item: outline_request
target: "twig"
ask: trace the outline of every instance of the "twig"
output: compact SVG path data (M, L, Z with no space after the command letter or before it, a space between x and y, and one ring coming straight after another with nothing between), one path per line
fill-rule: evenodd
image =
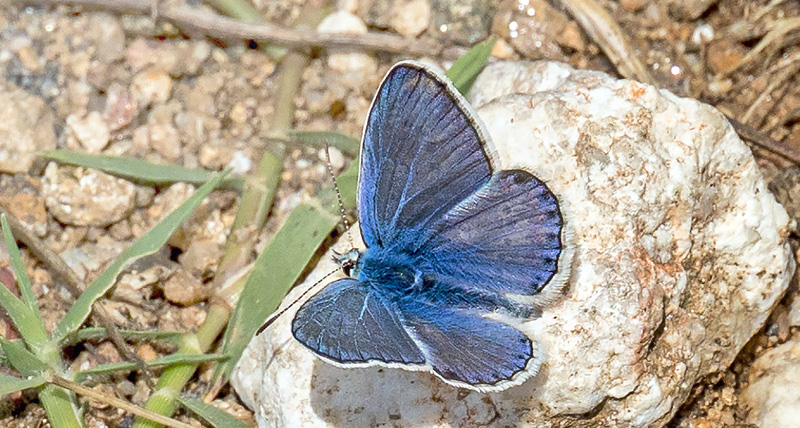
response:
M100 402L106 403L136 415L170 427L179 428L196 428L191 425L176 420L150 411L127 401L105 394L100 393L92 389L58 376L54 375L47 382L73 391L78 394Z
M781 156L797 165L800 165L800 153L798 150L784 142L774 140L760 131L729 117L728 119L738 134L741 138L771 152Z
M34 255L58 277L62 279L73 298L77 298L86 287L82 280L76 275L72 268L67 265L59 255L54 252L36 236L29 232L27 228L11 213L3 207L0 207L0 212L5 213L15 238L26 245ZM135 362L144 375L145 382L151 387L155 386L153 382L154 374L145 363L136 353L132 351L120 334L102 303L98 301L92 307L93 317L100 325L106 329L109 338L122 355L127 359Z
M616 22L605 9L593 0L561 0L562 4L570 13L592 39L598 45L624 78L637 80L644 83L654 84L653 78L641 62L631 47L627 37Z
M737 63L721 72L717 78L729 75L743 66L755 60L758 55L768 47L773 44L782 40L789 33L800 28L800 17L791 17L771 22L767 24L768 33L764 36L754 48L750 51Z
M442 57L446 59L455 59L462 53L462 49L454 48L443 48L439 44L382 33L352 34L320 33L315 31L291 29L268 23L252 24L243 22L214 13L207 12L183 6L159 6L158 13L159 17L170 21L186 31L199 33L208 37L225 40L250 40L277 44L296 49L304 49L312 47L347 47L373 51L397 53L412 55ZM72 5L88 7L95 7L122 13L131 13L150 14L151 4L137 0L22 0L26 3L44 5Z
M769 74L775 77L770 77L768 86L756 99L742 116L741 121L749 124L754 114L761 109L763 103L777 87L781 86L789 79L795 77L800 69L800 54L796 54L789 58L789 62L784 64L779 68L783 68L776 72L776 70L770 70Z

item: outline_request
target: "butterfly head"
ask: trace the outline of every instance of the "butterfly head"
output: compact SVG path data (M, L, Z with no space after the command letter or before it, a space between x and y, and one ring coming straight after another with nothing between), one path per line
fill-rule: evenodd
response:
M354 248L349 251L344 253L333 252L333 258L339 265L343 270L346 275L353 277L357 275L357 272L354 272L358 266L362 253Z

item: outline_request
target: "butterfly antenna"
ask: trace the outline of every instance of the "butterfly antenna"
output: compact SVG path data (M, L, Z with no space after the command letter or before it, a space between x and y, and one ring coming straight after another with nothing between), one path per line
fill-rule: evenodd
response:
M281 310L270 315L261 327L257 330L256 335L257 336L260 334L268 327L278 318L288 310L294 306L313 290L320 284L333 274L339 271L339 269L333 271L328 273L312 285L293 301L287 306L282 309Z
M343 202L343 200L333 168L330 156L329 144L326 139L325 144L325 152L327 161L327 165L328 171L331 177L337 198L341 217L346 231L349 231L350 225L346 215L346 211ZM350 248L355 250L355 244L351 235L348 236L350 243Z

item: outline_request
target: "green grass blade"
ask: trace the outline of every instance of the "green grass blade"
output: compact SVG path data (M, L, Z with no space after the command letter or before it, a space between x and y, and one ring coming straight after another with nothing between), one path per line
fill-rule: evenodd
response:
M491 37L483 42L476 45L454 63L446 73L446 76L452 81L454 85L462 94L466 95L470 89L478 75L486 65L491 54L492 49L497 39L496 35Z
M231 356L230 360L221 364L219 369L227 377L249 341L263 322L278 306L285 295L298 278L321 244L330 234L338 220L333 214L307 205L299 205L289 216L284 226L280 229L257 259L251 272L225 333L223 351Z
M178 400L182 406L199 416L216 428L250 428L249 426L233 416L215 407L205 403L201 399L186 397L179 395Z
M350 157L356 157L360 149L360 140L338 132L328 131L306 131L294 130L290 132L290 136L294 139L314 147L323 148L326 141L331 147L335 147Z
M6 248L8 250L12 266L16 275L17 283L23 301L31 310L35 315L40 323L43 325L43 323L34 291L27 273L18 248L5 214L0 214L0 222L2 226L2 232L5 239Z
M33 348L40 349L47 346L49 340L44 326L38 312L34 310L8 290L5 286L0 286L0 306L4 309L24 340ZM17 256L19 255L16 243L9 230L4 233L9 254L13 254L17 250ZM4 215L0 219L4 229L8 227L7 222Z
M307 205L300 205L292 212L284 225L257 259L229 322L223 338L222 352L231 356L229 360L216 366L214 378L227 378L255 332L278 306L285 295L297 279L322 243L330 234L339 221L339 211L338 202L334 190L330 190L319 195L323 205L328 211L316 209ZM349 209L355 207L358 163L354 162L337 179L345 207Z
M35 388L40 386L46 383L45 377L40 376L36 376L25 378L18 378L1 373L0 374L0 396L2 396L26 389Z
M4 339L0 339L0 343L7 359L12 367L24 376L36 376L50 371L49 366L35 355L29 351L19 342L12 342Z
M180 344L182 333L175 331L147 331L125 330L119 330L120 336L127 340L138 341L163 341L171 345L177 346ZM96 339L105 339L109 337L104 327L88 327L69 334L61 345L67 346L76 344L84 341Z
M86 426L83 421L81 408L78 404L75 394L71 391L59 387L51 384L46 386L39 392L38 397L44 407L47 414L48 421L53 428L85 428Z
M215 354L174 354L162 357L146 362L147 366L152 367L161 367L173 364L199 364L208 362L228 360L229 356L225 354L213 353ZM80 371L76 373L75 381L80 382L91 376L103 375L120 371L128 371L137 369L137 364L133 362L119 362L115 363L101 364L86 370Z
M116 258L114 262L98 277L75 302L53 332L52 336L56 342L61 343L66 336L79 328L90 314L92 304L109 290L120 273L133 262L143 257L154 253L165 244L174 231L183 223L200 204L205 197L219 184L226 173L221 173L196 190L194 194L185 202L140 239Z
M99 155L93 155L66 150L52 150L38 153L39 157L61 163L97 169L111 174L138 182L161 185L179 182L186 182L199 185L206 182L215 177L216 173L201 169L191 169L175 165L155 164L141 159ZM243 177L231 176L224 179L221 186L227 188L241 189Z

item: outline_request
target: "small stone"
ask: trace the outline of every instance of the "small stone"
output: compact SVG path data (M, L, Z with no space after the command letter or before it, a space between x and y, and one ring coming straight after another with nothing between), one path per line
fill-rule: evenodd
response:
M110 139L110 128L99 112L93 111L86 116L81 118L74 114L67 117L66 121L71 137L76 139L79 144L89 153L99 153L108 143Z
M130 90L134 100L142 107L146 107L153 103L162 103L169 100L173 84L172 78L165 72L155 68L150 68L139 73L133 77Z
M498 38L494 45L492 49L491 56L498 59L516 59L517 55L513 47L503 38Z
M331 165L334 171L339 171L344 168L345 162L345 158L341 151L338 148L330 146L328 152L329 152ZM318 159L322 162L327 162L328 158L324 149L318 152Z
M170 302L182 306L189 306L206 300L211 294L210 286L204 285L199 279L183 269L179 269L169 277L165 282L163 286L164 292L164 297Z
M136 392L136 387L134 383L126 379L124 379L117 383L116 388L123 396L128 397L133 396Z
M158 356L158 355L151 345L145 343L138 346L136 352L137 356L146 362L155 360Z
M121 357L116 347L113 343L109 342L104 342L96 347L94 354L99 358L100 362L104 364L109 363L116 363L121 361Z
M47 217L44 199L41 194L41 181L21 174L9 175L3 174L0 178L0 205L7 210L32 232L39 237L44 237L47 233Z
M624 9L630 12L637 12L643 9L646 4L647 4L647 0L620 0L620 5Z
M220 244L215 240L197 239L193 239L185 250L181 255L179 259L180 263L190 272L198 276L202 276L212 272L220 257L222 249Z
M121 275L114 288L113 295L118 299L137 304L144 300L149 300L153 290L152 289L155 284L169 277L174 270L162 265L155 265L141 272L131 272Z
M54 130L54 119L53 114L43 99L30 95L26 92L0 79L0 171L8 173L26 173L30 168L38 152L55 149L57 140Z
M352 78L351 80L355 87L360 87L362 81L366 81L370 76L374 74L377 67L377 62L372 56L356 50L343 48L330 49L327 63L330 68L341 73L348 73ZM367 27L357 16L343 11L338 11L329 15L322 21L318 27L318 32L327 33L364 34L367 32Z
M81 278L87 279L90 273L98 272L102 268L110 261L121 253L125 247L120 243L106 236L102 236L96 243L83 243L76 247L72 246L61 252L60 255L67 265L71 267Z
M107 91L107 97L103 116L111 130L117 130L126 126L139 114L137 109L138 105L131 92L117 83L113 83Z
M93 43L97 50L96 53L98 59L103 63L108 63L120 59L124 56L126 39L125 32L119 19L113 15L106 13L95 13L91 15L90 24L92 31L86 35L93 39Z
M253 162L251 158L241 150L237 150L233 152L231 161L226 165L226 168L231 168L233 174L243 175L250 171L253 166Z
M768 351L753 363L750 373L749 384L741 396L741 402L751 410L747 415L747 421L759 427L770 427L793 428L800 427L800 391L797 381L800 376L800 339L795 338Z
M392 28L404 37L415 38L429 27L431 18L431 6L428 0L395 0L393 8L392 16L390 21Z
M707 55L707 61L712 71L716 74L722 74L732 70L740 64L747 52L743 46L728 39L721 39L713 41L709 45Z
M227 164L231 162L233 157L233 147L227 146L209 145L200 146L200 151L198 157L199 162L204 168L212 170L218 170L223 168Z
M507 0L500 4L493 21L493 31L508 40L511 45L524 56L530 58L545 58L561 60L565 60L566 56L562 46L579 51L584 50L586 44L578 26L561 12L553 7L546 0L529 0L524 6L516 0Z
M181 139L178 130L170 124L155 123L148 125L149 137L149 142L152 149L157 153L164 157L167 161L174 162L180 158L182 151Z
M667 0L665 3L667 4L671 15L679 19L686 21L690 21L698 18L713 5L719 1L717 0Z
M50 163L45 170L42 191L48 209L53 216L61 222L72 225L104 227L128 216L135 206L135 186L127 181L96 170L90 169L67 167L60 167L54 163Z
M207 315L205 309L196 305L180 308L179 311L179 319L181 324L181 328L185 331L197 331L205 320Z
M44 67L38 54L31 46L25 46L17 52L17 55L21 65L25 68L32 73L38 73L42 71Z

